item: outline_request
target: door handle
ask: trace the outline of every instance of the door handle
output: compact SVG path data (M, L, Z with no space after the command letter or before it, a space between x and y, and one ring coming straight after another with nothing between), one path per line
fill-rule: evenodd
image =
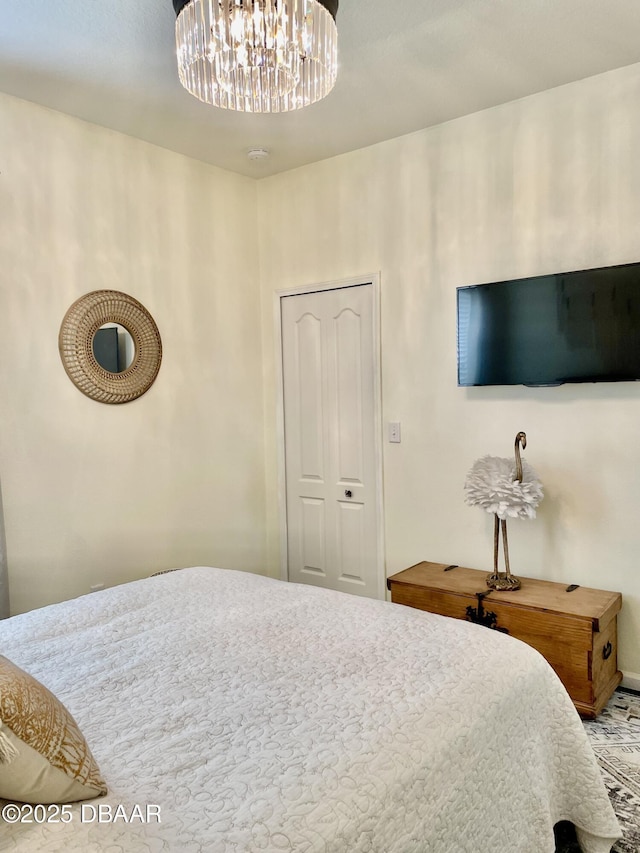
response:
M345 491L345 497L350 498L352 497L352 491L348 489L346 490Z

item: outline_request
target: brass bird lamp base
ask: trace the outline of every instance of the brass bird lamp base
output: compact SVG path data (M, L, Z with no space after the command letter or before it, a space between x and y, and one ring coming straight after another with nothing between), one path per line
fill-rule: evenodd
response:
M494 572L486 576L486 582L488 587L497 591L510 591L519 589L521 586L521 580L512 575L510 571L506 519L499 520L497 513L494 517ZM498 567L499 537L501 528L502 533L505 563L505 573L499 572Z

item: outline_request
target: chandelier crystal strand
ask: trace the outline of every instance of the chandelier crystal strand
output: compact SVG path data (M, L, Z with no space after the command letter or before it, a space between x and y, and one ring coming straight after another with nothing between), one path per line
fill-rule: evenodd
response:
M202 101L222 108L248 112L281 112L301 108L326 96L333 87L337 73L337 31L333 14L318 0L191 0L179 10L176 25L176 44L180 82L191 93Z

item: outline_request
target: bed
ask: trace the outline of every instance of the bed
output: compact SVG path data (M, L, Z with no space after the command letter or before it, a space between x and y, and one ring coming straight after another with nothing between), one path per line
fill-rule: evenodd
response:
M121 806L121 821L80 820L83 804L74 804L70 823L0 825L0 849L23 853L70 851L121 853L249 853L542 853L554 851L554 823L573 821L584 853L605 853L621 834L581 722L555 673L537 652L515 639L483 627L392 604L230 570L200 567L169 572L0 621L0 652L42 682L66 705L83 731L109 788L106 796L88 803ZM150 816L134 807L156 806Z

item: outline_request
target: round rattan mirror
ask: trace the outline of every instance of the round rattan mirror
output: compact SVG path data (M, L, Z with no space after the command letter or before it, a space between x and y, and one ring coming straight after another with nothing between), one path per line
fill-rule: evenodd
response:
M136 399L146 392L153 383L159 371L162 355L162 345L158 329L152 317L142 304L127 294L112 290L99 290L84 295L71 305L62 322L59 335L59 349L63 365L70 379L82 393L97 401L112 404L124 403ZM106 369L99 362L94 351L94 336L105 325L116 324L128 332L133 342L133 357L130 364L116 373Z

